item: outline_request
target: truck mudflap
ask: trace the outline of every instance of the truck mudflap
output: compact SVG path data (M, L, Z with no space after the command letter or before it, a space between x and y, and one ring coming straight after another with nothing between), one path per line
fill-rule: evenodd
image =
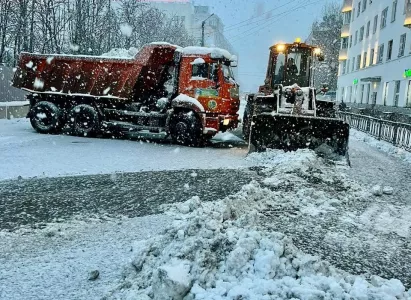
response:
M324 152L334 153L343 156L348 156L349 125L343 121L331 118L324 118L305 116L281 115L261 114L253 117L253 121L251 127L250 142L250 152L257 151L264 151L268 148L273 149L282 149L286 151L296 151L297 149L306 148L318 151L326 155Z

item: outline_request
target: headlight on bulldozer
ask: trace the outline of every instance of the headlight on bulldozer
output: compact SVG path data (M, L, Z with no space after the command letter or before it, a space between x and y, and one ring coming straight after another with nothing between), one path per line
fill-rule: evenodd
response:
M237 87L232 87L234 88L230 88L230 98L234 99L238 99L239 97L239 88Z
M230 119L224 119L223 124L224 126L228 126L230 122Z

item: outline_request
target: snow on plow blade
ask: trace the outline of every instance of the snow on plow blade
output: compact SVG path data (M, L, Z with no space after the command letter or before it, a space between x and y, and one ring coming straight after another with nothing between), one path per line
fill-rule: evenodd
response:
M337 119L301 116L261 114L253 117L253 122L251 127L250 144L250 152L255 151L263 151L268 148L275 149L282 149L286 151L294 151L301 148L306 148L333 153L344 156L347 154L348 149L349 129L349 125L343 121Z

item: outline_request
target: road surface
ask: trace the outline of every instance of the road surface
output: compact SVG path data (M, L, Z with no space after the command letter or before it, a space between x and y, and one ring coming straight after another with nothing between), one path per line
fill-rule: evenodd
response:
M141 144L134 142L87 139L59 136L42 136L34 133L21 124L17 124L14 132L1 135L4 143L0 147L2 158L23 159L26 164L14 164L8 160L4 162L13 178L23 171L22 179L0 181L0 230L13 231L23 225L31 227L42 227L49 222L64 222L74 217L117 217L121 216L138 217L154 214L162 211L161 204L187 200L193 196L198 196L205 201L221 198L239 191L243 185L253 180L262 181L263 177L257 168L248 165L244 159L246 150L242 148L207 149L189 149L168 145ZM390 278L398 278L410 288L411 250L410 238L411 210L411 169L409 164L356 140L350 142L350 153L352 168L346 171L349 176L369 188L377 184L393 187L393 194L370 198L369 202L353 203L348 207L338 207L337 212L315 217L306 216L296 219L285 214L268 217L265 223L271 229L289 234L299 248L305 252L321 256L336 266L355 274L368 273ZM103 173L114 173L119 162L129 173L115 174L93 174L100 158L105 168ZM108 154L121 144L127 150L117 155L110 164ZM156 154L151 171L150 161L142 155L137 159L131 155L136 153L143 155ZM81 154L78 161L70 163L64 156L72 157ZM166 169L163 163L168 160L176 168ZM24 178L36 173L46 178ZM140 164L142 172L133 169L132 164ZM48 149L45 155L38 159L42 149ZM37 161L28 161L27 156L36 157ZM90 175L81 175L84 167ZM49 167L48 162L51 156L54 160ZM184 161L184 155L189 158L190 162ZM342 220L342 215L351 217ZM76 176L62 176L68 173ZM44 175L38 170L46 170ZM179 155L173 160L174 153ZM56 166L62 169L53 170Z

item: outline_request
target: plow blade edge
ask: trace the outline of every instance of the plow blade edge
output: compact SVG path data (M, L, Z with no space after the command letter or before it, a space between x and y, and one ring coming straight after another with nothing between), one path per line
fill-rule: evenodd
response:
M263 151L268 148L273 149L282 149L286 151L293 151L303 148L332 152L344 156L347 154L348 149L349 129L349 125L343 121L331 118L322 118L302 116L261 114L253 117L253 122L251 127L250 142L250 152L253 147L257 151Z

